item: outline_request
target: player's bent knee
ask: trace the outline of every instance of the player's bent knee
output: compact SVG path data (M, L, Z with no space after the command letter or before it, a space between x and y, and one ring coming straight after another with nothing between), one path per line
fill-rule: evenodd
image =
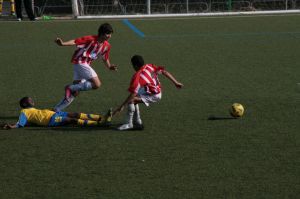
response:
M92 86L92 89L97 89L101 86L99 85L96 85Z
M92 85L93 90L94 89L98 89L101 85L101 83L99 82L94 82Z
M80 114L78 113L67 113L67 117L70 118L79 119L80 118Z
M139 97L134 97L131 101L130 103L136 104L141 103L142 103L142 99Z
M66 123L67 124L77 124L77 120L79 119L73 118L67 118Z

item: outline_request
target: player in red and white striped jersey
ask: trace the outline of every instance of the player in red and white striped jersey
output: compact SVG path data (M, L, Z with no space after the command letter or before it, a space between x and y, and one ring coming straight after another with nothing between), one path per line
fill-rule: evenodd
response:
M139 129L143 129L142 121L140 115L138 103L144 103L147 107L151 103L157 102L161 99L162 91L161 85L158 78L158 74L162 74L172 81L177 88L182 88L183 84L177 81L174 76L163 68L163 67L152 64L144 64L143 56L136 55L131 58L131 62L136 72L133 76L131 80L130 86L127 91L131 92L124 102L114 111L113 115L114 115L122 111L126 105L128 105L128 109L126 117L126 123L120 126L117 130L127 130L135 128Z
M98 31L98 35L86 36L72 40L66 41L64 42L62 39L58 38L54 41L60 46L76 46L77 48L73 54L71 62L73 63L74 71L73 84L67 85L65 88L65 94L64 98L60 103L55 106L54 111L61 111L65 108L71 104L71 103L79 93L81 91L85 91L99 88L101 84L99 77L91 66L91 64L95 59L101 58L107 68L111 70L117 70L117 66L110 63L109 55L111 46L108 41L112 37L113 30L110 24L104 23L99 27Z

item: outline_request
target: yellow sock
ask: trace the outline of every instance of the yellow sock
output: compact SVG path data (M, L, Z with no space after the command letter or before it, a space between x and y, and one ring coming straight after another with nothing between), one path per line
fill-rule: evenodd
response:
M9 1L11 2L11 12L12 14L15 13L15 4L14 0Z
M102 117L101 115L92 114L88 114L82 113L80 115L80 119L85 120L87 120L100 121Z
M0 0L0 13L2 13L2 8L3 0Z
M78 119L77 124L80 126L97 126L99 123L96 121L90 120L86 120Z

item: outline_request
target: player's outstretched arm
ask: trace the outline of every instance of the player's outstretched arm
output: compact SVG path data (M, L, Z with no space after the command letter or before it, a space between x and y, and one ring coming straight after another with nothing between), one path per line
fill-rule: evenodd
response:
M111 64L109 59L108 59L104 61L103 61L106 67L110 70L117 71L118 67L117 69L117 65L113 64Z
M128 97L126 99L117 109L113 111L113 116L121 112L128 103L133 101L136 96L136 94L134 93L130 93Z
M3 127L3 129L7 129L6 130L18 128L17 125L18 124L5 124Z
M57 45L62 46L71 46L75 45L75 40L64 41L60 38L56 38L55 41L56 44L57 42Z
M181 88L183 87L183 84L177 81L175 77L169 72L165 70L161 73L169 79L169 80L173 82L176 87L180 89Z

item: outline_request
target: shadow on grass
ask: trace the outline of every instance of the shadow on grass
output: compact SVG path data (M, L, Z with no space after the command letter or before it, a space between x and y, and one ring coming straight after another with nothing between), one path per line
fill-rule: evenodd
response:
M86 132L105 131L116 131L121 132L116 128L123 124L113 124L109 126L96 126L92 127L76 126L69 125L65 126L51 127L46 127L34 125L28 126L20 129L27 131L36 131L36 132L40 131L41 133L46 132L44 133L49 133L49 131L64 132ZM132 128L134 129L124 130L127 131L140 131L144 129L142 128ZM5 129L3 129L4 124L0 124L0 130L7 131L9 131ZM11 129L14 130L19 130L17 129Z
M211 121L216 120L236 120L237 118L232 117L228 116L226 117L214 116L210 116L209 115L208 120L213 120Z
M86 132L104 131L111 130L115 131L117 127L117 125L113 124L115 125L107 126L100 126L88 127L72 126L68 126L50 127L42 127L38 126L34 127L26 127L26 130L31 131L45 131L45 130L65 132Z
M85 132L105 131L109 130L112 131L116 131L118 126L121 124L114 124L110 126L104 126L86 127L74 126L68 125L70 126L49 127L37 126L34 125L22 128L20 128L20 130L33 131L41 131L39 132L47 131L51 131L70 132ZM10 130L3 129L3 126L6 124L0 124L0 131L12 131ZM19 130L17 129L11 129L14 130Z

